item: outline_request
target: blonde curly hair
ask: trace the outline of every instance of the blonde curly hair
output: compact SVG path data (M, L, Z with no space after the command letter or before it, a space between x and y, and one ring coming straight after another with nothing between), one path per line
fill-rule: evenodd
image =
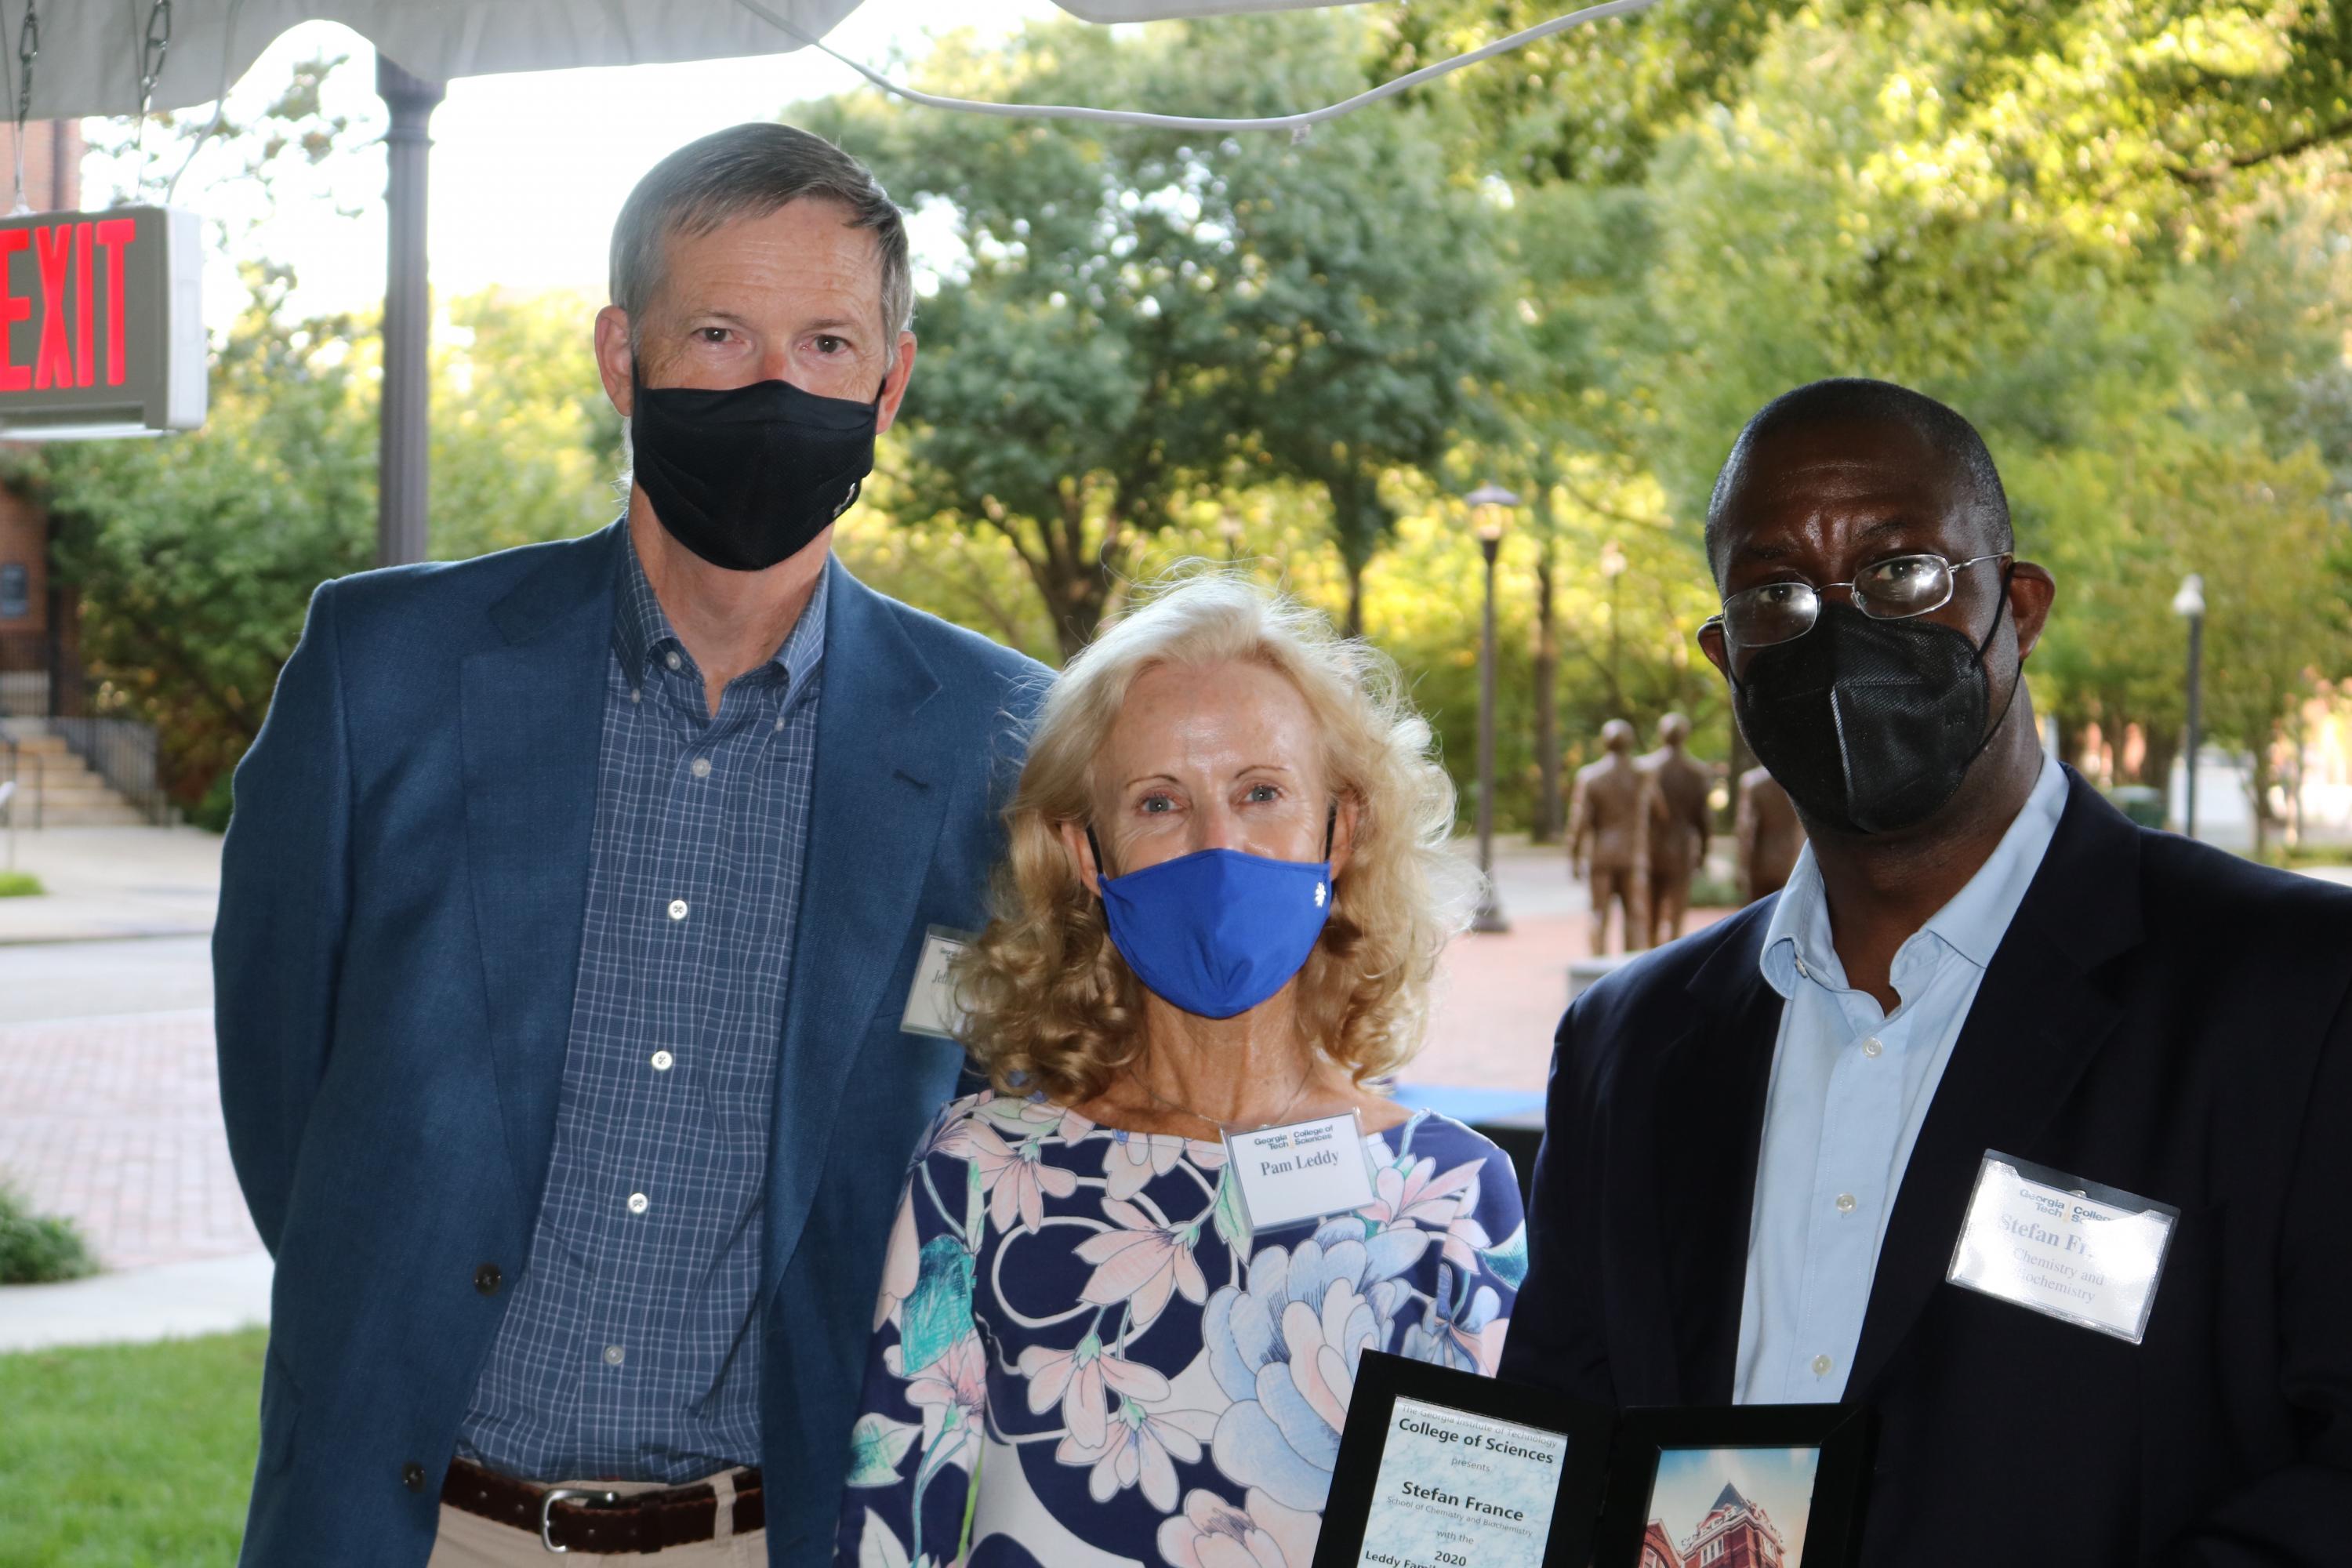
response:
M967 1047L1001 1091L1040 1092L1066 1104L1090 1100L1140 1056L1141 987L1110 940L1099 900L1086 885L1058 831L1093 815L1093 766L1136 679L1153 668L1255 661L1287 678L1305 698L1322 737L1327 780L1355 809L1351 855L1334 881L1331 914L1298 979L1297 1010L1307 1038L1359 1081L1393 1072L1420 1048L1434 969L1445 942L1465 924L1478 873L1449 848L1455 792L1434 758L1432 729L1411 705L1392 660L1362 640L1339 637L1319 613L1231 572L1203 571L1177 579L1106 627L1063 671L1039 710L1023 772L1005 815L1009 851L994 879L992 921L960 962L956 976Z

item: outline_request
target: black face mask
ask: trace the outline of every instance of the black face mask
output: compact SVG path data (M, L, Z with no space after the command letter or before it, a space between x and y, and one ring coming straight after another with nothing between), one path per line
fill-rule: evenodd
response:
M717 566L736 571L763 571L803 549L852 504L873 465L874 444L886 377L872 404L824 397L775 379L728 390L635 387L631 431L635 482L643 487L664 527L691 552Z
M1982 658L2000 623L2001 609L1980 644L1951 627L1921 618L1874 619L1846 604L1823 603L1818 623L1804 636L1757 651L1743 679L1732 679L1735 714L1750 748L1808 819L1854 835L1898 831L1924 822L1948 803L2000 726L1986 727L1990 684ZM2006 574L2000 605L2008 602Z

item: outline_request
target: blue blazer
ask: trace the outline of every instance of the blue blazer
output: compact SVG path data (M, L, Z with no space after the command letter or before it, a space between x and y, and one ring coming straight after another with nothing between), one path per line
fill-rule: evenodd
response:
M593 535L456 563L370 573L321 586L257 743L238 769L214 949L221 1093L235 1164L260 1235L277 1260L257 1469L241 1562L255 1568L421 1568L432 1549L445 1467L514 1281L527 1264L552 1142L581 942L622 532L618 523ZM827 1561L892 1205L915 1140L960 1078L960 1048L898 1027L928 924L977 929L1002 835L998 811L1045 674L1033 661L872 592L836 564L828 578L828 634L811 829L782 1048L764 1219L762 1424L772 1565Z
M1879 1432L1860 1562L1894 1568L2063 1564L2070 1568L2326 1568L2345 1563L2352 1497L2352 1257L2345 1212L2352 1189L2352 894L2317 880L2266 869L2175 836L2137 828L2070 769L2068 802L2051 846L1988 970L1902 1175L1843 1397L1874 1410ZM1515 1309L1501 1374L1612 1406L1728 1403L1732 1396L1757 1164L1783 1003L1759 971L1769 900L1633 963L1579 996L1560 1025L1529 1220L1530 1270ZM1945 1282L1982 1156L1990 1149L2179 1207L2144 1342L2137 1346Z

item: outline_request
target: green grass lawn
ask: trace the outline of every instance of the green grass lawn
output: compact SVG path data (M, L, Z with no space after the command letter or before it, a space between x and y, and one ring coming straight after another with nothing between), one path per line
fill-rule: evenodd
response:
M236 1559L257 1447L257 1405L267 1331L257 1331L145 1345L69 1349L0 1355L0 1560L14 1568L211 1568Z
M30 873L0 870L0 897L39 896L46 890L38 879Z

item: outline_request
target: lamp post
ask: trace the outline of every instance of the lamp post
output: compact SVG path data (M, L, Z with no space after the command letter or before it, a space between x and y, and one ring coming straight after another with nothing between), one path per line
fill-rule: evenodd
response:
M1478 853L1482 881L1480 901L1470 928L1475 933L1502 933L1509 929L1496 891L1492 873L1493 794L1495 785L1495 710L1496 673L1496 574L1499 545L1510 509L1517 505L1520 498L1489 480L1466 496L1485 563L1485 597L1481 649L1478 745L1479 788L1477 812Z
M2189 628L2187 678L2187 726L2183 832L2189 838L2196 837L2197 769L2201 736L2201 632L2206 608L2200 574L2191 574L2185 576L2171 605L2173 612L2187 620Z

